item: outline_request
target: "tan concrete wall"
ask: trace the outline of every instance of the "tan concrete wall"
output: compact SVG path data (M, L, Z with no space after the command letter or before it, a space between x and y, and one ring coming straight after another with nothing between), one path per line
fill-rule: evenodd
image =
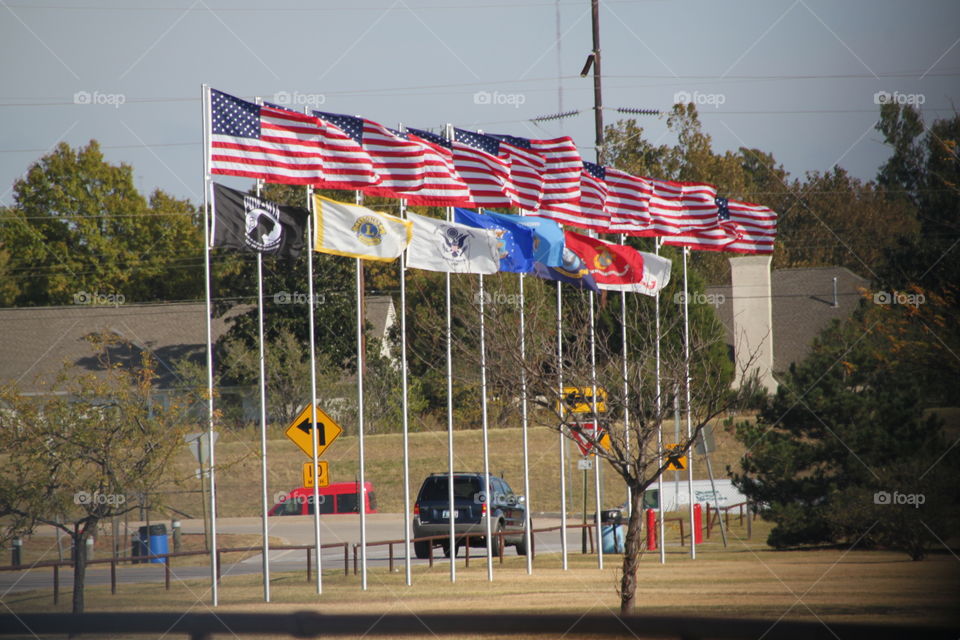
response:
M772 393L776 391L777 384L772 374L773 364L773 343L770 256L747 256L730 259L732 282L731 296L736 374L735 385L740 386L743 376L756 371L762 384Z

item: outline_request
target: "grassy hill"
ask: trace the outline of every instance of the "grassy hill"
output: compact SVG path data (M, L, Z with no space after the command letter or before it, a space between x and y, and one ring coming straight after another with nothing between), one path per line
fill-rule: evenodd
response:
M223 433L217 444L217 463L229 465L218 473L218 512L221 517L254 516L260 513L260 441L258 431ZM401 433L365 436L366 478L374 485L379 511L399 513L403 508L403 462ZM533 512L560 512L559 434L543 426L529 428L530 500ZM309 459L276 428L271 428L267 445L268 493L271 499L301 485L302 464ZM414 497L425 475L448 470L446 431L410 433L410 490ZM503 476L517 493L523 493L522 432L521 428L491 429L489 435L491 473ZM330 462L331 482L355 481L358 473L358 442L355 436L341 435L322 458ZM482 434L478 429L454 432L454 470L470 471L482 470ZM580 453L572 442L567 441L567 504L571 518L582 511L584 473L576 468ZM718 426L715 432L717 452L711 455L715 477L726 477L725 469L742 455L742 447ZM179 490L191 493L172 493L166 496L168 504L197 518L202 512L199 479L183 483ZM602 470L603 507L613 507L626 502L625 485L611 469L605 466ZM177 475L189 476L198 466L185 448L176 461ZM594 479L591 471L588 478L588 514L593 510ZM702 458L695 461L695 478L707 478ZM668 472L664 480L673 480L673 472ZM684 473L678 473L679 479L687 479Z

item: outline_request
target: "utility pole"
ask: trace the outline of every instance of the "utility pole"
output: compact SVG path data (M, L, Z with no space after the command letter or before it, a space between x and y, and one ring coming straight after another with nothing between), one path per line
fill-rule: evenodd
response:
M592 51L593 65L594 93L595 137L596 159L597 164L603 165L605 152L604 143L601 80L601 59L599 13L599 0L591 0L593 53Z

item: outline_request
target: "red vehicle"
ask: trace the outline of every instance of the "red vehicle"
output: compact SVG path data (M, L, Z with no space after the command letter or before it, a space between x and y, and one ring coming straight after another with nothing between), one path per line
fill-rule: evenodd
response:
M319 488L319 514L334 514L359 513L357 495L358 483L353 482L332 483L328 486ZM299 515L313 515L313 510L314 488L301 487L292 491L285 496L268 512L268 516ZM365 491L366 513L376 513L376 501L372 483L365 482Z

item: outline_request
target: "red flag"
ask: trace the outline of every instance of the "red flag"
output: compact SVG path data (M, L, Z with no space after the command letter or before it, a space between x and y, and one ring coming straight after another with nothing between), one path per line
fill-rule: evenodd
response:
M583 260L601 290L606 285L624 285L640 283L644 280L644 267L643 258L640 252L628 246L609 243L567 230L565 234L565 245Z

